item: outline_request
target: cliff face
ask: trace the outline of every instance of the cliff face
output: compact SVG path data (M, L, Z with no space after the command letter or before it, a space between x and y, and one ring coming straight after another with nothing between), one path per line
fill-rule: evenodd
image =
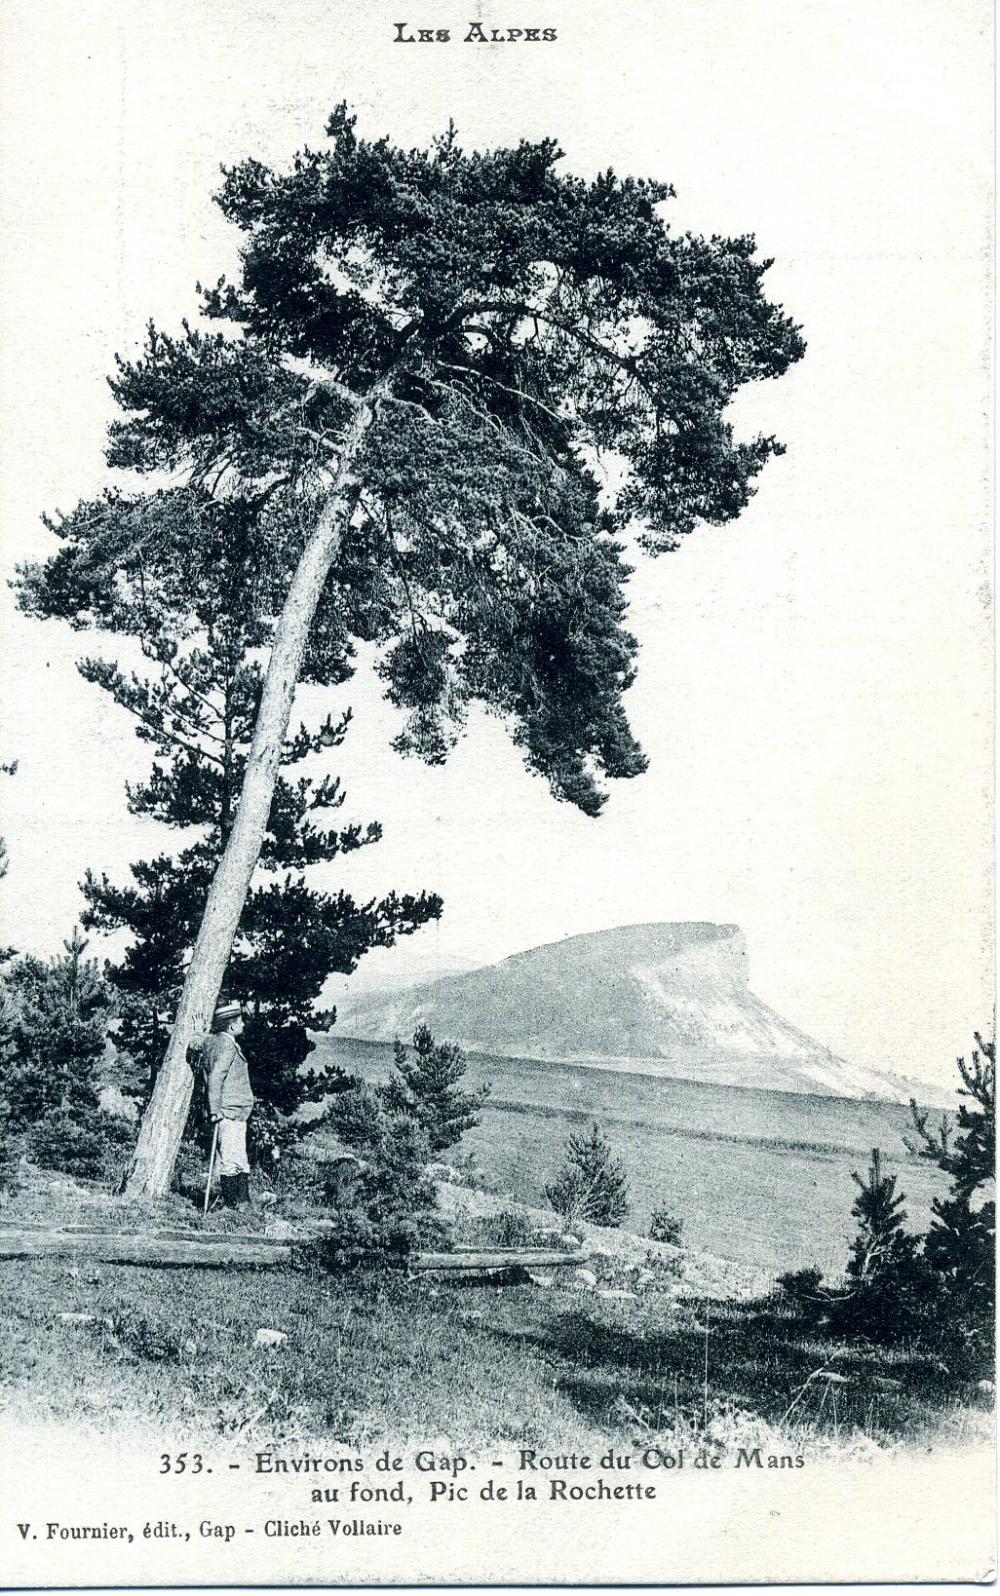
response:
M746 939L735 925L688 922L628 926L575 937L520 953L497 964L396 993L369 996L340 1005L338 1034L379 1041L409 1037L420 1022L469 1050L518 1057L589 1063L606 1067L690 1077L720 1083L851 1096L900 1096L881 1076L848 1065L781 1018L749 991Z

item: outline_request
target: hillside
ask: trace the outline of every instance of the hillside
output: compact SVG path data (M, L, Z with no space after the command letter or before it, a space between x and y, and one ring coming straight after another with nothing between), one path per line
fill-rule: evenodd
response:
M338 1008L339 1035L380 1042L408 1036L419 1023L471 1050L506 1056L578 1063L734 1085L850 1097L874 1096L899 1100L910 1096L909 1084L846 1063L779 1016L749 990L747 942L737 925L688 922L640 924L577 936L522 952L489 966L398 991L350 997Z
M932 1164L909 1155L904 1140L912 1128L907 1107L890 1101L743 1088L630 1069L468 1054L468 1089L491 1088L478 1125L464 1134L460 1152L472 1156L490 1191L532 1206L544 1205L544 1189L562 1167L568 1138L598 1122L625 1166L633 1205L626 1226L644 1236L655 1208L665 1207L683 1219L686 1245L772 1273L815 1263L835 1277L843 1270L854 1231L852 1170L863 1170L876 1144L904 1194L911 1226L927 1228L932 1199L945 1189L942 1175ZM390 1044L347 1040L332 1033L318 1039L314 1065L335 1065L373 1084L386 1080L393 1066Z

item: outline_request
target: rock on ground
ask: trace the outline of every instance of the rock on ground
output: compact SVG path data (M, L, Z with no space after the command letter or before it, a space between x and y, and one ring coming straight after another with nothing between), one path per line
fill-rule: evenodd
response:
M766 1294L774 1287L774 1272L696 1249L653 1241L625 1229L610 1229L580 1222L582 1247L594 1256L600 1272L612 1265L614 1273L629 1272L648 1289L655 1265L664 1266L655 1272L665 1277L681 1268L669 1285L674 1296L746 1301ZM522 1214L530 1228L543 1232L553 1228L553 1215L548 1211L527 1206L502 1193L492 1193L442 1182L437 1187L440 1209L447 1220L477 1219L503 1212ZM561 1276L569 1276L572 1271L563 1270ZM640 1272L649 1271L649 1280Z

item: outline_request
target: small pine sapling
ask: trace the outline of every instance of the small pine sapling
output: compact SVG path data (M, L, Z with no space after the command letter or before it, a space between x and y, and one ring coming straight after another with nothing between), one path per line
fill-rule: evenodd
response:
M457 1143L465 1132L479 1123L479 1111L489 1094L489 1087L485 1085L474 1092L465 1091L461 1085L467 1069L466 1055L458 1045L445 1042L437 1043L427 1025L420 1025L413 1034L412 1053L397 1038L394 1053L395 1073L382 1091L388 1111L411 1117L424 1130L432 1155L440 1154Z
M46 962L29 956L15 962L5 979L5 995L10 1007L10 1046L0 1060L0 1098L10 1134L23 1133L30 1156L40 1165L74 1175L99 1176L105 1172L107 1155L130 1138L127 1124L102 1109L99 1095L112 997L94 961L84 958L87 943L76 928L62 955Z
M920 1240L904 1228L907 1217L904 1194L896 1192L896 1176L884 1172L881 1151L875 1148L864 1179L856 1171L851 1175L859 1191L851 1210L858 1223L846 1271L846 1292L830 1297L830 1323L836 1333L863 1337L886 1345L921 1336L933 1314L933 1283L920 1252Z
M546 1196L554 1211L566 1220L580 1219L611 1228L618 1227L630 1211L630 1190L625 1168L614 1156L610 1145L595 1122L588 1137L569 1136L566 1163L558 1178L546 1187Z
M353 1088L336 1095L329 1120L342 1141L358 1156L358 1175L343 1192L333 1214L333 1224L317 1249L321 1265L338 1273L357 1268L400 1266L415 1247L441 1241L445 1230L438 1214L436 1190L426 1171L431 1152L425 1132L412 1115L390 1111L385 1099L385 1089L375 1090L360 1082Z
M911 1115L920 1141L907 1143L910 1150L935 1163L951 1177L953 1196L969 1199L975 1191L995 1176L995 1042L987 1042L977 1031L969 1065L962 1056L956 1060L962 1084L958 1088L959 1103L955 1125L943 1114L937 1130L931 1130L928 1124L929 1111L920 1109L914 1099L910 1100Z
M961 1081L956 1122L944 1115L935 1131L928 1126L929 1113L911 1100L911 1113L919 1140L907 1143L911 1151L935 1163L951 1180L950 1195L932 1200L933 1221L925 1241L924 1254L949 1298L952 1315L971 1314L991 1329L994 1311L995 1273L995 1200L982 1200L982 1191L995 1176L995 1045L975 1032L976 1046L967 1065L963 1056L956 1059Z
M680 1246L683 1229L683 1220L664 1207L655 1209L650 1220L649 1239L671 1245Z
M883 1278L900 1264L913 1258L917 1247L916 1239L903 1228L907 1217L903 1193L896 1194L896 1176L883 1173L880 1149L875 1147L865 1179L853 1171L852 1178L860 1191L850 1211L859 1222L847 1268L848 1279L861 1283Z

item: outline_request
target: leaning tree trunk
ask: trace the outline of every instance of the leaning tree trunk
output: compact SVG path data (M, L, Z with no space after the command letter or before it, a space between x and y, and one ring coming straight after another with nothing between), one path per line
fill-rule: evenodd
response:
M193 1076L186 1057L193 1039L208 1028L223 980L268 821L286 733L307 639L322 590L339 545L345 520L349 514L353 463L372 416L370 404L359 405L345 444L335 481L293 576L275 632L239 802L225 850L214 875L162 1067L143 1118L124 1190L127 1196L162 1196L167 1190L185 1126L193 1088Z

